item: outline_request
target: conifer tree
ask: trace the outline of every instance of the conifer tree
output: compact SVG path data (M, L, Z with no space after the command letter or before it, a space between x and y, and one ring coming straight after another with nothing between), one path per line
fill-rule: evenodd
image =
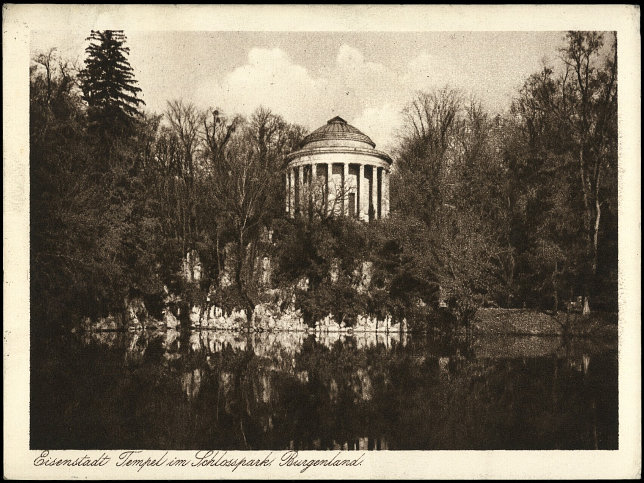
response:
M83 98L88 104L88 116L90 124L90 128L102 136L126 136L132 133L132 129L136 121L140 116L139 106L146 103L137 96L141 91L134 77L133 69L128 62L129 48L125 47L126 37L121 30L114 30L96 31L92 30L90 35L87 39L90 43L86 49L87 57L85 61L85 67L79 75L83 92Z

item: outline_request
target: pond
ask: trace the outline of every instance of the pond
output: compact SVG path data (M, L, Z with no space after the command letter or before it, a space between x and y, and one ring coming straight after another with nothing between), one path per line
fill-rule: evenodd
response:
M368 334L352 337L330 334L319 336L291 332L243 334L235 331L167 331L151 332L95 332L39 343L32 348L31 374L30 441L31 449L343 449L396 450L468 449L616 449L618 437L618 367L616 343L599 340L564 340L554 337L500 337L466 340L436 339L425 336Z

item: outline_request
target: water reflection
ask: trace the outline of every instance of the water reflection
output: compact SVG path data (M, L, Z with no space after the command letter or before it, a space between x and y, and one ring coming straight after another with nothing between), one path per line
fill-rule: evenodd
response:
M62 341L59 346L34 359L32 374L32 448L42 448L307 449L460 449L615 448L617 444L617 350L609 343L586 340L564 342L556 338L484 338L466 341L431 339L398 334L307 334L299 332L245 333L209 330L186 332L169 331L163 332L100 332L83 334L81 338Z

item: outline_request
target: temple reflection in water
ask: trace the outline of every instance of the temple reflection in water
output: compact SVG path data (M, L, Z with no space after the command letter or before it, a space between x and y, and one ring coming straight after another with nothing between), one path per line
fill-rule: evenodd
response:
M38 436L50 446L170 448L263 449L546 449L612 448L617 445L617 360L615 347L585 340L565 341L555 338L513 337L455 341L407 335L366 333L355 336L295 332L251 333L212 330L168 332L85 333L75 360L66 362L76 368L68 378L43 379L42 385L57 384L61 414L69 415L66 425L85 425L74 430L74 442L65 442L65 432L51 428ZM89 399L82 386L89 386L93 394Z

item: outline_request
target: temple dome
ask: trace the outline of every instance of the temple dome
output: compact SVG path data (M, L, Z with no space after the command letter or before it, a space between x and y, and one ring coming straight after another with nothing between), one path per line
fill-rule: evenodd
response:
M304 138L302 142L302 148L333 146L353 146L357 147L367 145L375 149L375 144L370 138L355 127L349 124L339 116L336 116Z
M389 216L389 182L392 160L388 154L375 149L375 143L366 135L340 117L334 117L321 127L305 137L299 149L287 155L285 210L291 217L304 212L321 214L351 216L367 222Z

